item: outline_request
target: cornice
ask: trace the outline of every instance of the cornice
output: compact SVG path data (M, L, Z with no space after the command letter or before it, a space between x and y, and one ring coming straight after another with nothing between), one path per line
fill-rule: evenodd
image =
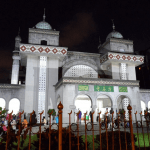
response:
M129 80L115 80L111 79L99 78L95 79L89 78L75 78L67 77L63 77L55 86L56 89L59 88L60 85L63 84L84 84L99 85L104 85L119 86L130 86L139 87L139 81Z
M25 87L25 85L21 85L9 84L0 84L0 89L18 89L24 87Z
M46 34L59 35L59 31L50 30L42 29L29 28L29 33L35 33Z

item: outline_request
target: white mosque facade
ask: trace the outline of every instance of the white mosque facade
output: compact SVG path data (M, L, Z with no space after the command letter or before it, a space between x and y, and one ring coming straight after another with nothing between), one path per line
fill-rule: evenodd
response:
M34 110L36 114L39 123L39 114L44 110L44 115L48 119L47 109L55 109L57 112L57 106L60 101L63 105L63 123L67 123L69 119L68 113L72 110L71 122L75 122L75 113L78 108L82 111L82 114L91 110L95 111L94 116L94 121L96 121L97 112L101 111L103 117L107 107L109 111L114 111L114 116L118 113L121 108L126 110L129 103L132 107L132 117L135 122L134 112L138 111L139 113L147 108L150 108L150 90L144 89L140 89L138 80L136 80L136 74L135 67L136 67L144 63L144 56L134 54L133 45L133 41L124 39L121 33L116 32L113 25L113 30L107 37L105 42L99 46L99 53L91 53L68 51L68 47L59 47L59 31L53 30L49 23L45 22L45 14L43 20L37 24L34 28L29 28L29 33L28 44L21 43L21 37L18 35L15 39L15 49L13 52L13 62L12 67L11 84L0 84L0 106L4 107L10 111L13 110L17 113L17 111L24 111L27 115ZM20 84L19 79L19 66L26 66L25 84ZM127 113L125 117L129 117Z

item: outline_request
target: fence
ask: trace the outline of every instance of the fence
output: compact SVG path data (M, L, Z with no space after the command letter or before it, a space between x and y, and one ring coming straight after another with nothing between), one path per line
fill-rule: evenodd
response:
M75 133L76 141L75 146L76 144L77 149L79 150L81 146L80 142L80 138L81 132L83 133L84 132L85 137L84 150L88 150L87 134L90 132L92 135L92 146L93 150L95 150L95 141L94 136L96 132L97 136L99 140L99 148L100 150L105 149L110 149L115 150L116 141L115 140L115 134L117 131L119 138L119 143L117 143L119 146L119 150L124 150L122 149L128 150L128 145L130 145L132 150L135 150L135 144L133 132L132 116L131 112L132 108L130 105L127 108L129 112L129 120L128 122L125 118L125 111L123 114L124 118L123 119L123 124L124 124L122 128L120 127L119 112L118 115L117 121L114 121L118 124L116 126L113 119L114 117L114 111L111 115L112 117L112 121L108 124L111 124L111 129L107 129L107 117L108 111L105 115L105 122L102 122L101 116L101 112L98 113L99 117L98 123L97 126L97 131L94 127L94 123L86 122L86 117L87 111L84 115L84 130L80 131L79 118L80 110L77 114L76 112L77 118L77 123L75 123L71 124L71 118L72 110L69 114L68 112L69 118L69 122L67 130L67 134L69 134L68 138L69 138L68 144L69 150L71 150L73 145L75 141L73 140L72 139L72 133ZM50 121L49 128L44 132L41 131L41 117L44 111L40 113L40 117L39 132L35 133L32 132L32 129L33 125L31 124L32 120L32 115L34 111L30 114L30 122L29 126L24 132L24 139L26 136L26 134L29 134L29 139L28 150L32 149L31 148L31 138L32 134L37 134L39 138L38 139L38 150L42 150L41 143L42 139L42 135L47 135L48 139L48 149L51 150L53 149L52 144L53 141L51 140L53 131L54 131L52 128L53 124L51 122L51 116L53 112L49 113ZM21 117L24 113L24 110L21 114L20 112L19 127L17 133L15 133L11 130L10 119L11 121L11 116L13 112L9 114L8 124L7 131L5 137L6 143L2 143L2 140L0 143L0 147L5 144L5 150L7 150L10 145L10 137L15 137L17 140L17 150L21 149L20 148L20 135L22 135L22 130ZM58 142L57 140L58 145L58 149L61 150L63 149L62 134L63 136L62 118L63 106L60 101L58 108L59 119L58 128ZM139 136L139 131L140 129L143 135L143 141L144 139L144 133L145 128L142 123L143 123L142 116L142 111L140 114L141 121L137 121L137 112L135 113L136 125L136 130L139 147L138 149L140 149ZM145 115L146 123L146 132L148 135L149 146L150 146L149 133L149 120L150 116L146 111ZM106 142L106 146L104 149L103 145L104 137L102 137L102 132L104 136L105 134ZM125 146L126 147L122 148L122 139L126 140L125 141ZM128 138L127 140L128 129L130 132L130 141ZM124 132L124 139L121 134L121 130L125 131ZM145 142L144 140L144 147L146 150ZM111 141L109 135L111 132ZM94 111L93 113L92 111L92 119L93 117ZM111 149L110 146L110 142L111 144Z

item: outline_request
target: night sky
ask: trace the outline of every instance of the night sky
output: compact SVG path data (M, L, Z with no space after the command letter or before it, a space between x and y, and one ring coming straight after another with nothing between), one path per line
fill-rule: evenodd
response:
M104 43L107 36L112 30L112 24L111 19L114 19L116 30L120 32L123 35L124 39L129 39L134 41L134 50L139 51L144 50L150 47L150 1L148 0L87 0L54 0L56 1L48 0L50 1L42 0L41 1L35 0L6 0L0 2L0 32L1 36L0 41L0 77L6 73L8 77L8 75L11 70L12 64L12 52L14 49L15 37L17 36L19 27L20 27L20 35L23 43L28 43L28 29L33 27L39 22L43 20L43 16L44 8L46 8L46 21L51 25L53 29L60 31L60 46L68 47L68 51L78 51L83 52L98 53L99 36L100 36L101 42Z

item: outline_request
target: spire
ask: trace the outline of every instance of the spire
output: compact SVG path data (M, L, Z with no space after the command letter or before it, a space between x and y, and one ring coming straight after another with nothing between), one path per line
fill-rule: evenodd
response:
M114 19L111 19L112 21L113 26L111 27L113 27L113 31L115 31Z
M45 7L44 10L43 20L44 22L46 17L45 14Z

